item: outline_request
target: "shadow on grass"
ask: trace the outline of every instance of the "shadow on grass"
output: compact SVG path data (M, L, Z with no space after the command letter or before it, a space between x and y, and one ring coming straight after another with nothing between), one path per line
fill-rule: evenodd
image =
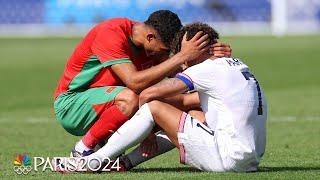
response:
M173 167L171 168L139 168L133 169L129 172L137 173L141 173L160 172L166 173L169 172L203 172L199 170L191 167ZM259 170L256 172L250 172L250 173L269 172L278 172L293 171L297 172L298 171L320 171L320 167L259 167Z

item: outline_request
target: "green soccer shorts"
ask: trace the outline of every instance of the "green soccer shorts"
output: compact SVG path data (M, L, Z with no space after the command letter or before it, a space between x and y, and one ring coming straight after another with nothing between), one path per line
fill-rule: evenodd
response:
M82 92L69 92L59 95L55 101L54 104L55 113L57 121L62 125L65 130L71 134L76 136L80 136L84 135L97 119L105 109L107 109L113 105L114 105L114 98L126 87L118 86L107 86L105 87L92 88Z

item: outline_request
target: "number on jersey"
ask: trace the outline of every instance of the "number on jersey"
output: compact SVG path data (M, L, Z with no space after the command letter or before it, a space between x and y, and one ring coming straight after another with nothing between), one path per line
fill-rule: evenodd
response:
M256 86L257 86L258 98L259 103L258 108L258 115L262 115L263 113L262 104L261 89L259 85L259 83L255 77L254 76L254 75L249 72L242 72L243 75L246 80L250 80L251 79L255 80Z

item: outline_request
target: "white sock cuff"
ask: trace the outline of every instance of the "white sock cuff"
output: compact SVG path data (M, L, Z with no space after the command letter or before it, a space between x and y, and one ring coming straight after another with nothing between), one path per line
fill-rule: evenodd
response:
M154 121L153 116L150 109L148 104L146 102L145 104L141 106L137 113L142 113L147 119L152 120L152 121L154 125Z
M87 151L91 149L85 145L81 139L75 146L75 150L81 153L84 151Z

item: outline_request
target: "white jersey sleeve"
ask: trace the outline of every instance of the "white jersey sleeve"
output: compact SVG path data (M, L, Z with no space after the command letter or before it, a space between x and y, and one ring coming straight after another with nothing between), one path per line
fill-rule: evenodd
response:
M177 74L176 77L177 78L181 80L188 86L189 90L190 91L195 90L199 92L204 92L210 89L211 84L212 86L212 81L211 79L207 77L210 76L210 69L205 67L205 63L201 63L196 65L195 65L187 69L181 73Z

